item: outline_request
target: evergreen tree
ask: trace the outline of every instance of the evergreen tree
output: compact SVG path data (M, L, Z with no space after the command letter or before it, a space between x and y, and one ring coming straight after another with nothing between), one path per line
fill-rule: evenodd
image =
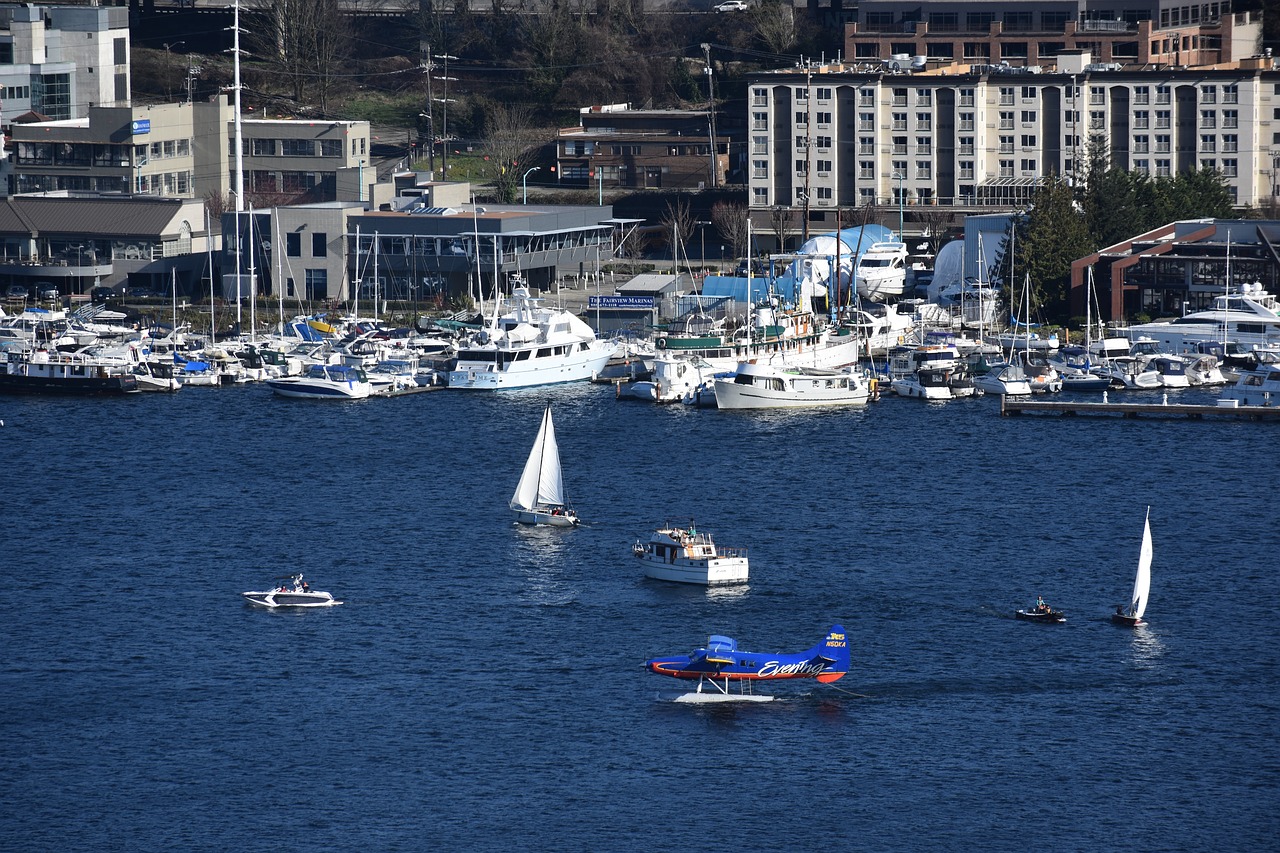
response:
M1062 179L1046 181L1037 191L1032 200L1033 206L1026 215L1015 222L1016 236L1013 242L1013 276L1018 280L1007 283L1014 288L1020 288L1024 276L1029 275L1033 290L1032 302L1038 304L1044 317L1061 321L1067 317L1071 266L1073 261L1090 253L1094 248L1088 224L1075 200L1072 187ZM1008 243L1000 264L1000 269L1009 269L1007 258L1009 247Z

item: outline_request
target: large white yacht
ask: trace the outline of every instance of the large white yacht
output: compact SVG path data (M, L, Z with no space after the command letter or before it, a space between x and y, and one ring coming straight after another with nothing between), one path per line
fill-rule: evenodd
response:
M906 288L906 266L908 251L905 242L874 242L859 257L855 272L857 292L861 297L881 302L902 297Z
M647 542L636 541L632 552L643 562L645 575L653 579L712 586L743 583L748 581L749 567L746 549L717 547L708 532L699 532L692 521L687 528L667 525L656 530Z
M867 403L873 393L868 380L860 371L799 367L783 367L743 361L732 378L715 379L715 400L719 409L746 409L787 408L842 405L861 405Z
M617 343L599 340L590 326L569 311L543 307L538 299L531 297L527 288L517 286L505 304L507 312L496 317L466 343L459 346L455 368L448 374L448 387L453 388L493 390L528 387L589 379L598 374L617 350Z
M1280 302L1259 283L1241 285L1238 291L1215 297L1210 309L1190 313L1171 321L1158 321L1131 326L1126 332L1132 340L1145 336L1160 343L1162 351L1169 353L1193 352L1200 341L1233 341L1247 348L1280 345Z

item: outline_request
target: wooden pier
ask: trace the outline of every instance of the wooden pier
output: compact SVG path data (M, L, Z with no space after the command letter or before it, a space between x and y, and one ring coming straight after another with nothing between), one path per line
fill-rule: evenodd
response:
M1001 396L1001 417L1019 416L1025 413L1056 414L1064 417L1079 416L1115 416L1132 419L1142 417L1173 419L1202 419L1206 417L1220 417L1253 420L1280 420L1280 407L1170 404L1166 403L1060 402L1056 401L1042 401Z

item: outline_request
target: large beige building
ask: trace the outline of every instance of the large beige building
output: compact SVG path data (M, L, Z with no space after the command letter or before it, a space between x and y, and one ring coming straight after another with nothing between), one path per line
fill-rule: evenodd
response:
M1093 64L1088 53L1060 54L1057 65L1036 74L1020 68L953 65L922 71L831 65L757 74L748 81L748 176L751 208L803 208L813 228L834 227L836 207L946 205L967 209L1024 205L1044 178L1057 175L1071 177L1080 169L1090 139L1103 140L1114 165L1156 176L1170 176L1205 167L1221 171L1238 205L1256 205L1277 195L1276 171L1280 158L1280 74L1269 56L1224 65L1153 71Z

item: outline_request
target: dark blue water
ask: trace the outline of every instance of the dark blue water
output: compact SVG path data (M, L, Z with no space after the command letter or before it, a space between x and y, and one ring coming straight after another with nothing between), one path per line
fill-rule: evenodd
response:
M0 623L0 847L16 850L755 850L1090 849L1113 842L1152 850L1273 849L1280 826L1280 608L1277 604L1276 426L1263 423L1000 418L994 398L933 405L891 398L864 410L754 416L614 402L611 389L585 385L503 395L451 392L343 405L284 401L262 388L204 389L118 400L3 399L5 612ZM686 652L721 632L761 652L807 649L836 621L850 633L854 670L836 685L779 685L787 700L759 706L693 707L655 701L656 692L678 686L641 670L646 656ZM751 586L726 594L643 581L629 546L658 522L693 517L722 543L751 549ZM517 529L506 507L546 401L553 400L569 488L587 525L571 532ZM297 569L347 603L327 610L276 614L246 607L238 595ZM1106 616L1130 591L1146 505L1156 542L1148 629L1115 629ZM1066 626L1037 626L1011 617L1039 594L1069 614Z

